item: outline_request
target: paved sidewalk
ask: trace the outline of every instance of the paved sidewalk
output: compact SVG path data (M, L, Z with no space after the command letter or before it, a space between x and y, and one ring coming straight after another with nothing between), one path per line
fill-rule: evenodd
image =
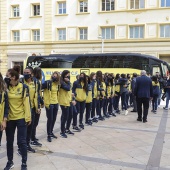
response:
M85 130L81 132L76 132L74 136L69 136L67 139L59 138L60 127L59 123L60 117L60 113L58 116L55 128L55 133L58 137L58 139L53 139L52 143L48 143L46 139L46 120L45 111L43 111L38 129L38 137L43 145L41 148L36 147L37 153L28 153L28 170L83 170L87 169L92 170L160 170L166 170L170 169L170 117L167 111L162 110L164 109L159 109L157 114L149 113L148 119L148 123L136 122L137 114L129 112L127 116L121 114L116 117L112 117L109 119L95 123L91 126L85 126ZM3 169L7 161L5 143L5 133L3 136L2 145L0 148L0 169ZM19 170L20 168L21 157L18 156L16 152L17 147L15 138L15 149L14 158L15 170Z

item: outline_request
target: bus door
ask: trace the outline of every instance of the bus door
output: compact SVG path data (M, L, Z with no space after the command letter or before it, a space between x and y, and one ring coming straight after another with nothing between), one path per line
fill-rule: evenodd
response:
M90 69L80 69L80 73L82 73L82 72L89 76L90 74Z

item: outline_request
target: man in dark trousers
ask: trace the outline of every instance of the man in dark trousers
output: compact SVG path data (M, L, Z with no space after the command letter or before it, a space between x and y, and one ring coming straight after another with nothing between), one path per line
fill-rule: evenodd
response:
M143 123L146 123L147 122L147 118L149 106L149 102L151 98L152 100L153 94L152 82L150 78L146 76L146 71L144 70L141 71L141 76L136 79L135 89L135 93L134 91L136 97L137 105L138 116L137 121L142 121L142 103L143 105Z
M131 83L131 89L133 101L133 110L130 112L137 112L137 108L136 97L134 93L136 81L137 75L136 73L133 73L133 77Z

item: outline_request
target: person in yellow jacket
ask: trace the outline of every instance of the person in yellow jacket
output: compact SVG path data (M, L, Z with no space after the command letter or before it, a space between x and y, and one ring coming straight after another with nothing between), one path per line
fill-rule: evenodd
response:
M13 158L13 149L14 136L16 128L17 128L17 136L18 144L19 144L22 157L22 161L21 170L27 170L27 144L26 139L27 129L27 125L30 125L31 121L31 112L29 94L29 90L27 86L26 85L19 82L19 72L16 71L18 70L16 70L12 69L8 70L8 77L4 78L7 85L8 91L8 98L9 108L7 124L6 132L7 148L7 155L8 161L4 170L6 170L10 169L14 167Z
M80 114L79 117L79 127L82 129L84 129L83 118L83 116L85 108L85 103L87 95L88 89L86 77L86 74L85 73L81 73L78 80L73 83L73 85L72 92L74 93L76 101L76 105L77 113ZM78 125L73 125L76 126Z
M92 119L90 119L90 114L92 107L92 102L94 94L93 89L93 82L90 81L90 77L89 76L85 76L87 77L88 87L88 94L86 100L86 117L85 121L86 125L92 125Z
M67 130L66 128L66 124L69 125L66 123L71 123L70 120L72 118L71 111L69 114L70 102L70 92L71 88L70 77L70 72L68 70L64 70L61 75L61 79L60 80L61 84L59 92L59 103L62 111L61 116L61 129L60 136L63 138L67 138L66 132L67 134L71 134L73 135L74 133L70 131L69 127L71 126L67 126Z
M2 75L1 77L1 72L0 75L0 147L1 145L2 134L3 130L7 129L6 128L6 124L8 115L8 106L9 108L8 101L8 97L4 81Z
M92 122L93 122L97 123L98 121L97 117L94 115L96 115L95 112L97 112L96 104L97 104L98 95L97 84L96 77L96 73L92 72L90 75L90 79L92 87L92 92L93 96L92 103L91 116Z
M31 114L32 120L30 126L28 126L27 131L27 148L28 152L36 153L35 152L35 151L30 145L33 128L34 124L35 116L36 114L40 114L41 110L40 109L39 87L39 82L35 79L33 79L33 69L30 67L26 67L24 70L24 78L20 79L20 83L21 82L27 85L29 89L30 100L31 106ZM18 153L20 154L19 151L18 149ZM41 146L41 145L42 144L38 145Z
M50 142L52 141L52 137L53 138L57 139L57 136L54 135L53 130L56 121L58 110L58 97L60 85L60 75L56 70L52 75L50 80L45 81L42 85L42 89L44 89L43 95L44 99L44 104L46 109L47 123L47 141Z
M114 75L110 74L109 73L105 81L106 85L106 91L107 97L108 109L108 113L111 117L111 115L116 117L116 115L113 110L113 106L114 94L115 93L114 90L115 90L114 85Z
M44 102L42 96L42 81L41 83L42 75L42 71L40 67L35 67L33 70L33 78L34 82L37 82L39 94L39 100L41 108L45 107L44 106ZM42 145L39 141L38 143L39 139L36 138L36 129L38 125L41 113L40 115L40 112L36 112L35 117L35 118L32 131L31 140L31 145L34 146L42 146Z

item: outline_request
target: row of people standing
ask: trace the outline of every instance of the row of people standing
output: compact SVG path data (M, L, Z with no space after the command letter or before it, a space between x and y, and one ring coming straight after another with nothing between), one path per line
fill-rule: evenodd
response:
M73 130L79 132L84 129L84 112L86 109L85 124L90 125L99 120L103 121L105 118L109 118L111 116L116 116L116 113L120 113L119 106L119 101L121 96L122 105L121 106L126 116L128 113L127 108L128 110L129 97L131 102L130 103L134 105L134 111L136 111L134 90L137 74L133 74L133 80L130 79L130 75L118 74L114 78L114 74L108 73L104 74L100 71L93 73L89 76L82 72L73 85L70 81L70 73L68 70L64 70L61 75L57 72L53 73L50 80L45 81L41 86L41 69L37 68L33 69L28 66L24 71L24 78L19 78L20 71L17 67L8 70L5 80L6 86L2 78L1 79L0 94L1 108L0 108L4 114L1 117L1 122L2 130L5 129L7 123L6 133L7 139L7 151L8 161L5 170L6 170L14 166L13 161L13 145L15 129L18 128L17 140L18 148L18 152L22 157L22 164L21 169L27 169L27 151L32 152L36 151L29 145L41 146L36 137L36 129L40 118L41 108L45 105L47 120L47 141L52 143L52 139L57 137L54 133L54 126L56 121L59 104L62 112L61 115L61 129L60 136L67 139L67 135L75 135L70 129L72 121ZM3 106L9 104L9 112L6 107ZM41 90L43 90L43 98L42 95ZM9 132L9 128L13 130ZM2 110L4 107L7 110ZM77 118L79 114L79 119Z

